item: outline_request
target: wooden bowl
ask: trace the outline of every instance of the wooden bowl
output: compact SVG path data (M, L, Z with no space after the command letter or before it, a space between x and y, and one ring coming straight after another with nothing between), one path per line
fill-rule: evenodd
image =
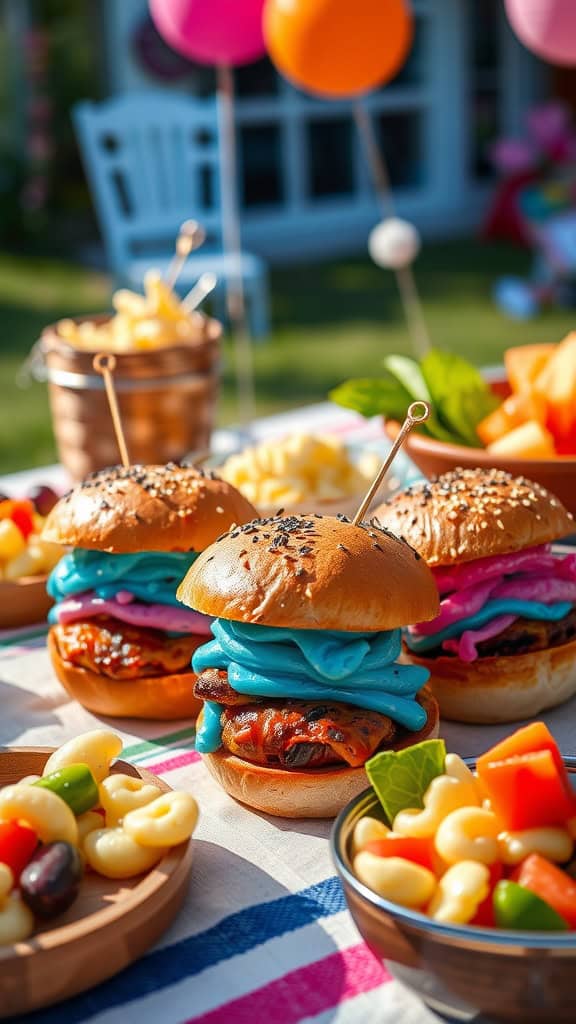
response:
M433 1009L453 1020L472 1021L480 1012L491 1019L518 1024L571 1024L576 1018L576 989L574 985L576 966L576 933L515 932L495 929L439 924L422 914L381 898L356 878L350 861L350 842L355 823L366 815L382 818L382 809L373 789L360 793L341 813L334 826L331 839L332 855L342 882L349 909L361 934L376 957L384 961L392 974L416 993ZM567 767L572 776L576 771L576 758L564 758Z
M506 470L516 476L524 476L540 484L561 500L569 512L576 516L576 456L559 456L553 459L538 459L498 457L481 448L470 447L438 441L413 431L406 439L403 450L427 478L442 474L457 467L470 468L494 468ZM491 380L491 387L503 399L509 391L506 380L504 377ZM397 435L400 425L394 421L387 421L384 426L387 435L393 441Z
M14 581L0 581L0 628L15 628L44 621L53 601L46 591L47 575L24 577Z
M117 973L141 956L164 932L182 905L187 887L192 855L191 842L170 849L158 864L147 874L121 881L106 879L93 873L85 875L77 900L65 914L39 926L33 937L26 941L0 948L0 1019L27 1012L59 1002L92 987ZM28 774L40 774L53 748L27 747L0 750L0 786L14 783ZM121 772L153 783L164 792L171 790L168 785L147 771L118 760L111 769L112 773Z

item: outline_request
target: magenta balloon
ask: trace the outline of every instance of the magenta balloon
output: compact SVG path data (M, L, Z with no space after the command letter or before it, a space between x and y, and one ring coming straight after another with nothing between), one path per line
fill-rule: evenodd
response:
M261 57L265 51L262 26L262 11L265 0L149 0L150 11L158 31L173 49L195 62L212 65L224 64L233 65L247 64Z
M529 50L550 63L571 66L576 65L576 0L504 0L508 18L513 29L519 38Z

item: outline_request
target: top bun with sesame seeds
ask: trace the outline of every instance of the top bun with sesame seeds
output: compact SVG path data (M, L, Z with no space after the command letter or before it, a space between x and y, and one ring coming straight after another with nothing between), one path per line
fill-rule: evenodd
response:
M200 555L188 572L177 593L179 601L202 613L235 621L298 629L352 631L375 631L395 629L406 624L433 619L438 613L438 595L432 575L425 563L410 546L389 531L367 523L354 525L345 517L334 518L316 514L258 519L230 532Z
M414 485L377 508L375 515L378 522L402 536L418 551L429 566L448 566L496 555L502 555L558 540L574 532L574 519L559 500L539 484L497 469L457 469Z
M255 515L255 508L234 487L213 474L191 466L184 467L171 463L166 465L149 466L111 467L94 473L57 502L47 518L42 533L43 539L61 545L121 554L148 551L179 551L202 550L233 525L245 523Z

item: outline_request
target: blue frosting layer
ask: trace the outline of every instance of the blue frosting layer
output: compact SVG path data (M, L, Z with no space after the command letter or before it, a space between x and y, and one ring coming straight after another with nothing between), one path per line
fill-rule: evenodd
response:
M429 672L422 667L396 664L401 648L401 630L372 633L290 629L249 624L217 619L211 626L215 638L195 651L191 666L196 673L212 668L228 671L228 682L236 692L249 696L313 701L333 700L380 712L413 731L423 728L427 714L414 697L428 679ZM219 704L206 704L204 722L197 733L196 748L204 754L220 747L220 730L216 726Z
M564 602L548 605L538 602L516 599L500 599L492 601L488 601L482 609L476 613L453 623L444 629L434 634L416 637L407 630L405 638L408 647L416 652L422 652L440 646L444 640L459 636L466 630L472 630L485 625L501 615L512 614L528 619L544 621L558 621L568 614L572 607L572 603Z
M110 554L96 550L74 549L62 558L50 575L47 587L49 594L58 602L78 594L93 591L101 598L108 599L121 590L128 590L138 599L145 602L165 604L180 607L175 594L178 585L198 556L198 552L143 552L132 554Z

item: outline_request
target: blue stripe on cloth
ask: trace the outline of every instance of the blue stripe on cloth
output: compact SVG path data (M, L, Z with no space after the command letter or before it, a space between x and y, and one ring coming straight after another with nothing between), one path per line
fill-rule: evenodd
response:
M226 917L211 928L148 954L113 978L89 991L51 1008L26 1014L26 1024L80 1024L98 1014L140 999L180 982L230 958L250 951L270 940L304 927L322 918L332 916L346 909L344 895L338 878L332 877L304 890L261 904L251 906Z

